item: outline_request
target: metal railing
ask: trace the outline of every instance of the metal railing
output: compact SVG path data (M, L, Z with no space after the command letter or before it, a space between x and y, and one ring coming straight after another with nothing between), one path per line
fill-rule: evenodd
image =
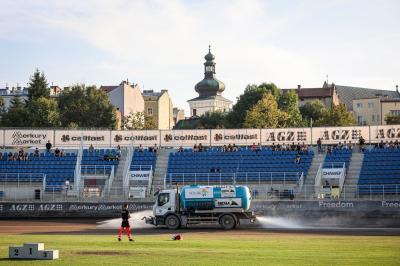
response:
M153 170L153 166L151 165L130 165L130 171L151 171Z
M47 176L43 173L2 173L4 174L0 174L0 184L1 184L7 185L7 183L18 183L16 184L22 183L26 184L42 182L45 180L45 176Z
M327 201L400 201L400 184L388 185L344 185L343 190L340 196L336 197L328 195L323 199L319 199L313 189L314 185L308 186L304 185L301 190L291 186L284 186L280 184L267 185L249 184L252 197L254 201L274 201L278 200L283 201L316 201L320 200ZM110 201L119 202L123 201L136 202L153 202L155 199L154 192L163 189L176 189L176 185L171 184L166 186L152 185L151 188L152 193L146 195L146 198L129 198L123 194L118 198L108 198L106 192L102 189L100 197L92 195L91 197L83 197L82 192L79 198L70 195L70 192L73 192L74 184L72 184L72 188L66 192L65 186L47 186L45 192L41 191L41 199L35 200L33 196L33 192L34 188L32 188L32 195L24 197L16 196L12 193L5 193L0 197L0 201L27 202L41 201L42 202L103 202ZM227 183L221 185L235 185L232 183ZM115 194L112 188L110 193ZM95 186L86 186L89 187L97 187ZM1 186L0 191L2 191Z
M252 184L274 184L278 183L284 185L288 184L297 185L298 187L302 187L304 176L303 172L248 172L238 173L232 172L234 173L168 173L165 178L165 184L168 185L178 184L182 185L189 184L205 184L209 185L238 184L245 184L243 185Z
M253 198L257 200L333 200L400 200L400 184L394 184L392 185L344 185L340 195L326 193L323 198L318 198L318 193L313 189L314 185L305 186L300 190L293 189L289 187L278 187L276 190L275 186L249 186L253 194Z
M114 165L81 165L81 172L80 170L81 175L98 176L105 176L110 177L110 176L114 171Z

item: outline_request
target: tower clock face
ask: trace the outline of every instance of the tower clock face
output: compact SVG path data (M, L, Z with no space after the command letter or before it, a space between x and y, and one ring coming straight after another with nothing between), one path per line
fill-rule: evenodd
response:
M211 66L206 66L206 71L213 71L213 67Z

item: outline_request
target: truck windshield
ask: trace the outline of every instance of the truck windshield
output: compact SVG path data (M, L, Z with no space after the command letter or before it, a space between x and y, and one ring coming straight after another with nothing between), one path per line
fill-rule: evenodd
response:
M169 202L169 193L160 193L158 196L158 206L162 206Z

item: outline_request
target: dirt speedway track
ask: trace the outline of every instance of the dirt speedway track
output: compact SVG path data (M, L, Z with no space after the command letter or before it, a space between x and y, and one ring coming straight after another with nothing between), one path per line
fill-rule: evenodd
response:
M285 228L274 225L270 227L257 225L242 225L237 229L229 231L222 231L218 226L184 228L174 231L163 228L154 227L138 228L132 223L133 233L137 235L157 235L166 234L171 235L175 233L194 234L213 234L224 235L224 234L241 236L240 235L254 236L284 234L296 234L347 235L355 235L400 236L400 228L396 227L385 227L387 228L372 226L374 227L339 227L305 226L298 228ZM64 234L117 235L117 228L102 228L99 226L103 220L91 219L48 219L34 220L21 219L17 220L0 220L0 234Z

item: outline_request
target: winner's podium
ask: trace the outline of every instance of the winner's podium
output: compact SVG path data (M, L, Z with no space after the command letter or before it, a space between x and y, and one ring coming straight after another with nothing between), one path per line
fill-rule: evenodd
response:
M44 247L44 243L24 243L24 245L22 246L13 246L9 247L9 258L12 259L24 259L45 260L52 260L57 259L59 258L59 254L58 250L45 250Z

